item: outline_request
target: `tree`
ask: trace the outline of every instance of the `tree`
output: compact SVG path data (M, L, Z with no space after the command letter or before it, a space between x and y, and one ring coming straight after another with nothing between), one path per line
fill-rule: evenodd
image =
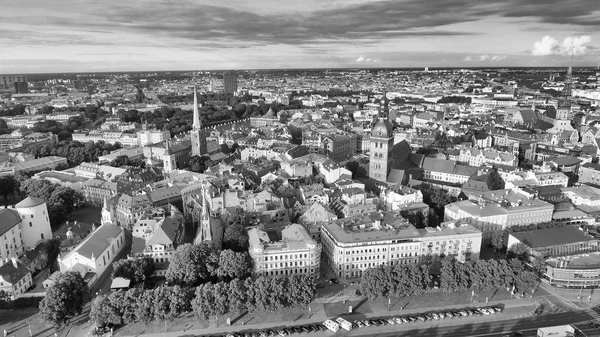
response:
M169 282L190 286L194 286L206 281L211 277L213 273L217 268L218 256L209 244L205 243L198 245L185 244L178 247L168 266L166 277Z
M154 272L155 268L155 264L153 259L149 257L143 257L135 260L123 259L116 261L113 265L113 269L112 278L121 277L128 279L134 284L138 284L146 282Z
M89 316L94 323L97 327L101 327L119 325L123 323L122 315L119 311L113 304L113 303L109 297L109 295L100 295L93 301L91 307Z
M250 274L251 270L251 259L248 252L237 252L230 250L223 250L220 254L219 262L219 266L217 270L217 275L222 278L229 279L239 278L238 279L244 278Z
M495 250L500 251L506 249L507 245L508 237L508 231L506 230L503 230L499 231L494 231L492 234L492 246L493 246Z
M55 267L55 263L57 258L60 253L60 243L59 239L53 238L51 239L47 239L42 241L37 244L36 249L46 255L47 260L50 267L50 273Z
M356 174L360 166L359 162L358 162L354 160L350 160L352 161L348 161L345 166L352 174L352 178L356 178Z
M524 243L520 242L519 243L513 244L509 249L509 258L511 258L515 257L523 261L528 259L529 255L529 249Z
M241 223L235 222L227 227L224 232L223 243L223 248L232 250L237 251L247 251L248 247L248 236L247 232L244 227Z
M40 314L45 321L52 324L56 327L59 327L66 323L72 318L78 316L81 312L89 294L89 289L87 284L80 274L76 272L67 272L59 275L52 286L47 289L44 297L40 303Z

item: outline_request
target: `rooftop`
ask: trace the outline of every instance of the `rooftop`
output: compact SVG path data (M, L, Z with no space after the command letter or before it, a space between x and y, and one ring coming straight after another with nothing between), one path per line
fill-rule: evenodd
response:
M597 240L576 227L568 226L562 226L564 227L559 227L511 233L510 235L514 237L528 246L534 249L569 244Z
M16 208L26 208L35 207L45 203L45 200L38 198L29 196L15 205Z
M89 259L100 257L103 252L108 248L112 240L117 238L123 230L122 228L111 224L104 224L91 233L80 245L68 254L77 253L80 255Z
M21 219L17 211L12 209L8 209L4 208L5 209L0 209L0 235L4 235L8 231L21 222Z
M323 228L338 241L347 243L371 241L380 241L403 240L417 238L421 236L416 228L401 217L399 213L388 212L382 213L375 212L365 216L345 218L336 220L323 224Z

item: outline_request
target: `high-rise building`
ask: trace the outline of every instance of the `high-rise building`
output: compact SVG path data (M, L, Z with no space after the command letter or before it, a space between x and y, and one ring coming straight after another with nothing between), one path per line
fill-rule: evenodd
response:
M224 89L224 93L229 93L233 94L233 93L237 92L238 86L238 77L237 73L224 73L223 76Z
M26 93L28 92L28 83L26 82L14 82L14 89L17 94Z
M380 103L379 115L372 129L370 141L371 145L370 150L369 177L379 181L387 182L387 176L391 168L390 161L390 153L392 150L394 143L393 129L391 124L388 119L388 102L386 96L385 92Z
M194 101L193 124L193 128L191 132L192 156L201 156L207 153L207 147L206 136L202 129L202 126L200 118L197 97L197 91L195 86L194 88Z

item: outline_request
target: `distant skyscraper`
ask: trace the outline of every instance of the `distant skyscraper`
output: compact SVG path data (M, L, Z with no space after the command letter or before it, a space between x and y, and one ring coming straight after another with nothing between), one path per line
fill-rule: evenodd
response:
M233 94L233 93L237 92L238 85L237 80L238 82L238 77L237 73L224 73L223 76L224 88L224 92Z
M194 85L194 99L193 122L193 128L191 134L192 156L201 156L207 153L206 137L202 129L202 126L200 118L197 97L197 91Z
M28 91L28 83L26 82L14 82L14 89L17 94L23 93L27 93Z

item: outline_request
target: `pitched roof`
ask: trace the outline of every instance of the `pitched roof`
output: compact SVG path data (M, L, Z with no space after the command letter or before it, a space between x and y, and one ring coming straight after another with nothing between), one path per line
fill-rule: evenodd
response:
M101 226L93 232L76 248L71 252L75 252L89 259L91 259L93 255L96 258L100 256L109 246L112 240L116 239L123 230L123 229L115 225L114 225L108 223Z
M21 219L17 211L10 209L0 209L0 235L2 235L8 231L21 222Z
M0 276L7 282L13 285L17 283L22 279L31 272L19 262L17 262L17 267L14 266L12 261L8 261L8 262L1 266L0 267Z

